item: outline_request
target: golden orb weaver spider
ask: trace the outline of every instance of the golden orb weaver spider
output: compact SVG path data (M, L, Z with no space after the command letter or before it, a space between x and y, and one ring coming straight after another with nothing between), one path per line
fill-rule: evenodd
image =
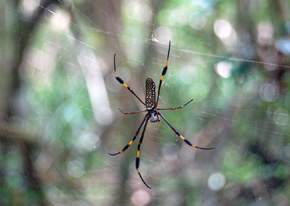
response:
M114 54L114 71L115 77L118 82L123 85L147 108L145 110L132 112L125 112L119 108L118 109L124 114L134 114L144 112L148 112L145 116L133 138L120 152L116 153L108 153L113 156L122 153L129 148L130 145L134 142L140 131L145 121L145 123L141 137L139 141L137 154L136 161L136 169L142 181L147 187L151 189L151 188L144 180L139 170L140 158L140 152L141 146L144 136L147 124L149 119L152 123L160 121L160 116L179 137L187 144L192 147L204 150L208 150L215 149L215 147L207 148L201 147L194 145L188 140L179 133L168 121L161 113L160 110L173 110L180 109L184 107L194 100L192 99L182 106L177 107L173 108L157 108L158 104L163 77L164 77L167 71L168 65L169 54L170 54L171 41L169 41L169 45L167 57L166 65L163 69L161 78L159 83L157 99L156 101L155 83L152 78L148 77L145 84L146 89L145 94L145 103L141 100L129 86L117 75L115 59L116 59L116 54Z

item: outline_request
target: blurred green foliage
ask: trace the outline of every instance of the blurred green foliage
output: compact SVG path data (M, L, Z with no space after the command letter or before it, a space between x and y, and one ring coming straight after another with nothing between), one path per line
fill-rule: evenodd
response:
M238 205L290 205L289 171L290 167L289 90L290 49L289 32L289 2L285 0L267 1L196 0L143 1L56 1L52 0L36 1L17 0L0 2L0 22L3 26L0 30L1 75L0 80L0 141L0 205ZM193 102L181 110L162 112L177 130L194 144L204 147L216 146L216 150L204 151L191 148L178 138L163 120L157 124L148 124L141 150L141 163L140 170L145 180L154 188L150 191L142 183L135 169L135 162L138 138L127 151L117 157L108 156L108 152L120 151L131 140L145 114L123 115L115 108L119 107L128 112L144 109L134 96L115 80L113 72L113 56L115 52L118 73L133 90L144 100L145 79L149 76L158 84L162 69L165 65L169 39L172 43L168 70L163 82L159 106L163 108L180 106L193 98Z

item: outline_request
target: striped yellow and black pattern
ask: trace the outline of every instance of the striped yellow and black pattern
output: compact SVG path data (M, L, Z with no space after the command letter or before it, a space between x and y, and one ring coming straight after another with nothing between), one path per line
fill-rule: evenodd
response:
M143 183L150 189L152 188L146 183L141 174L139 170L140 160L140 153L141 145L143 141L144 136L146 128L149 118L147 118L143 129L141 137L139 141L137 153L136 162L136 169Z
M158 92L157 101L155 105L155 108L157 108L159 100L161 85L162 87L162 82L165 75L167 71L168 67L169 54L170 54L171 41L169 41L169 45L167 57L166 65L163 69L161 78L159 83Z
M128 85L124 83L123 79L122 79L119 77L118 76L116 70L116 66L115 62L116 54L114 54L114 71L115 77L118 82L126 87L144 106L145 104L135 93Z
M151 78L147 78L146 81L145 85L146 89L145 94L145 104L146 108L150 110L151 109L155 106L156 100L155 83L153 79Z
M146 119L147 121L148 119L148 115L149 117L148 113L144 118L141 124L138 129L133 138L120 152L114 153L108 153L113 156L115 155L119 155L118 154L122 153L128 149L130 145L134 142L140 131Z
M177 135L187 144L192 147L204 150L210 150L215 149L215 147L207 148L201 147L194 145L188 140L179 133L168 121L160 112L158 112L158 116L159 114L162 118L171 128L176 134Z

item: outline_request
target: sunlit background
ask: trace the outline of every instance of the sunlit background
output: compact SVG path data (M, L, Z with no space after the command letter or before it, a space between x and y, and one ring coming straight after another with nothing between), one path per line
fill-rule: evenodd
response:
M122 0L2 0L0 4L0 50L1 54L0 101L0 205L120 205L144 206L148 205L185 206L199 205L210 206L226 205L237 206L290 206L290 92L290 2L286 0L178 0ZM159 106L165 108L181 106L190 100L195 100L182 109L161 112L177 130L194 144L203 147L216 147L216 150L200 150L190 147L181 140L162 119L159 123L148 123L140 155L140 171L151 190L144 185L138 175L135 166L139 136L125 153L113 157L108 154L118 152L131 141L146 113L123 115L117 108L127 111L144 110L144 106L123 86L116 81L113 70L113 58L116 53L117 74L144 100L145 78L152 77L158 85L166 59L170 40L171 50L168 69L163 81Z

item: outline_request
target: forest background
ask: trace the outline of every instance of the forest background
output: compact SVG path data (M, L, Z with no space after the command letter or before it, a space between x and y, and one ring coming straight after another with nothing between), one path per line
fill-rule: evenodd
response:
M290 205L290 130L289 126L290 98L289 88L290 82L290 2L286 0L142 0L135 1L131 0L0 0L0 7L0 163L0 205L207 205L257 206L274 205L285 206ZM215 150L205 151L189 147L162 120L155 124L148 124L141 150L141 161L140 170L147 183L152 186L151 190L144 186L137 173L135 167L138 138L127 151L118 156L107 155L119 151L131 141L145 114L123 115L117 108L127 111L143 110L144 106L123 86L116 81L113 70L113 59L115 52L118 75L144 100L145 96L145 78L152 77L158 83L165 65L169 40L172 44L167 73L163 80L159 107L176 107L184 104L191 99L195 100L182 109L162 112L172 125L192 143L201 147L216 147Z

